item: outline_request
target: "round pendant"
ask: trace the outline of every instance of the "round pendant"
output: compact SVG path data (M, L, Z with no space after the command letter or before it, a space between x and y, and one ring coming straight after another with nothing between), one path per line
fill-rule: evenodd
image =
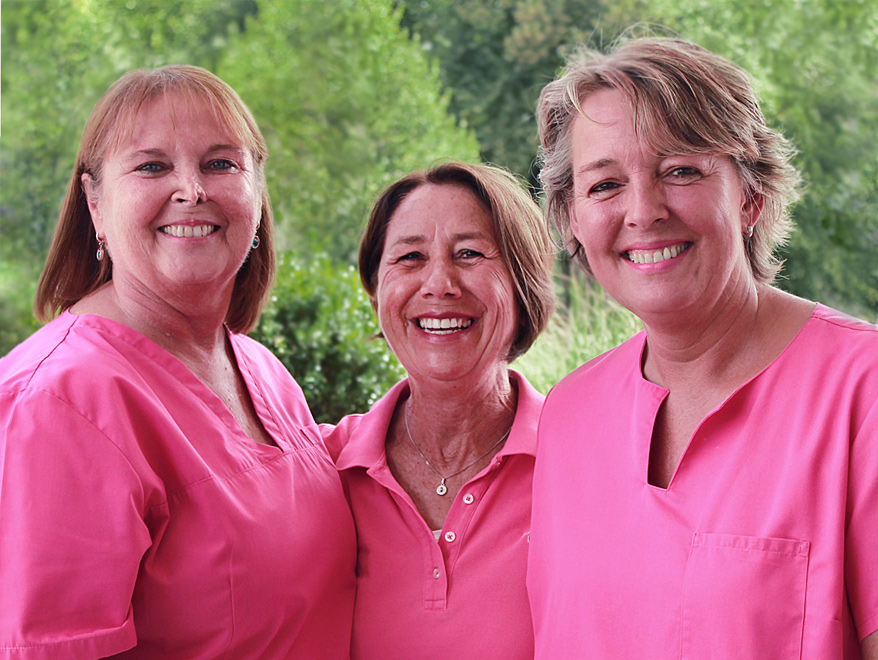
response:
M440 484L436 489L436 493L441 496L444 496L447 492L447 488L444 483L440 483Z

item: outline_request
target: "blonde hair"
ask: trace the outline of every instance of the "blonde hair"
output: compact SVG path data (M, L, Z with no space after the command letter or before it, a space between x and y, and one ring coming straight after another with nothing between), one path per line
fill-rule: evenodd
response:
M375 307L378 269L383 253L388 225L394 213L404 198L414 190L425 184L443 185L456 184L463 185L474 193L491 215L493 232L504 261L512 276L515 287L520 323L520 328L510 348L508 359L512 360L524 354L546 326L554 306L554 293L552 277L553 249L540 209L513 175L503 169L486 165L472 165L453 161L440 164L426 171L409 174L389 186L378 198L374 205L360 244L359 270L362 283Z
M36 317L44 322L67 309L112 278L112 260L97 261L95 255L98 245L81 180L82 174L89 174L99 186L101 179L102 167L105 157L131 135L138 112L145 103L162 96L175 95L184 103L210 113L213 119L250 150L262 190L261 215L258 233L261 246L252 251L237 274L226 323L233 332L246 333L254 327L268 295L276 268L273 239L273 215L264 176L264 164L269 154L264 139L249 110L230 86L206 69L188 65L171 65L149 70L132 70L120 77L98 101L86 124L74 167L56 225L46 264L39 283L34 304Z
M716 152L728 155L736 168L748 199L763 201L762 215L751 237L743 240L751 269L757 281L771 283L782 266L773 251L786 242L793 228L788 207L798 198L799 175L791 163L795 151L787 140L767 125L748 74L735 64L694 44L673 38L647 37L623 42L607 53L582 48L572 57L562 74L542 90L537 110L541 148L541 179L546 203L546 215L558 230L564 246L590 275L591 270L581 245L572 233L568 208L573 188L572 149L572 127L587 96L605 88L622 92L635 112L635 130L659 155Z

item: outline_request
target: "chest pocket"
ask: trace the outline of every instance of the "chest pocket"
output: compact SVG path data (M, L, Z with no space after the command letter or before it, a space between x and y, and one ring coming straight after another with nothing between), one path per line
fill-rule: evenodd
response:
M809 541L730 535L696 533L693 539L684 580L681 659L686 660L730 659L741 660L784 660L801 658L806 582L810 545Z

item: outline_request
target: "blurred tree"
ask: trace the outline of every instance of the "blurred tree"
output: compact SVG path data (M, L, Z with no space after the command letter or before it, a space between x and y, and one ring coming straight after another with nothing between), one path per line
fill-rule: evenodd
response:
M423 48L440 61L442 81L452 92L450 108L477 133L484 160L509 168L533 181L533 167L538 145L534 110L540 91L563 63L572 45L583 41L591 35L602 8L599 0L413 0L406 4L402 23L420 38Z
M793 292L875 320L878 315L878 46L878 3L871 0L494 0L412 0L406 5L404 21L442 63L442 79L453 91L451 108L477 130L483 156L528 176L537 148L534 108L541 86L553 77L568 53L580 42L599 48L608 46L625 26L636 23L663 26L737 62L753 74L771 124L781 129L801 150L797 163L807 179L807 193L794 212L799 229L782 255L788 260L779 285Z
M478 159L478 147L472 134L457 127L441 91L438 75L416 43L411 42L399 26L400 13L384 0L286 0L282 2L258 0L259 13L247 19L245 29L235 36L216 72L245 98L265 133L272 153L269 180L272 198L288 240L281 245L296 251L325 250L339 260L354 264L359 238L374 197L390 182L413 169L423 169L439 158Z

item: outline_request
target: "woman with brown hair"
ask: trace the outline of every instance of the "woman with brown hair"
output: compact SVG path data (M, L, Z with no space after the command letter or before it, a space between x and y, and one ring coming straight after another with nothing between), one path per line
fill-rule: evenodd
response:
M451 658L465 660L533 658L533 632L524 580L529 542L531 489L538 417L543 398L509 363L527 350L546 325L553 305L551 244L538 207L514 177L496 167L449 162L405 177L385 189L374 206L360 248L360 276L377 314L382 335L409 375L364 414L345 417L326 440L337 464L354 513L358 536L358 572L352 658Z
M247 107L223 81L197 66L172 66L126 73L104 95L89 117L34 306L41 320L54 319L0 361L0 650L14 658L91 658L113 656L140 658L348 658L355 544L352 521L337 477L298 384L266 349L244 335L255 325L274 274L271 210L264 176L266 145Z

